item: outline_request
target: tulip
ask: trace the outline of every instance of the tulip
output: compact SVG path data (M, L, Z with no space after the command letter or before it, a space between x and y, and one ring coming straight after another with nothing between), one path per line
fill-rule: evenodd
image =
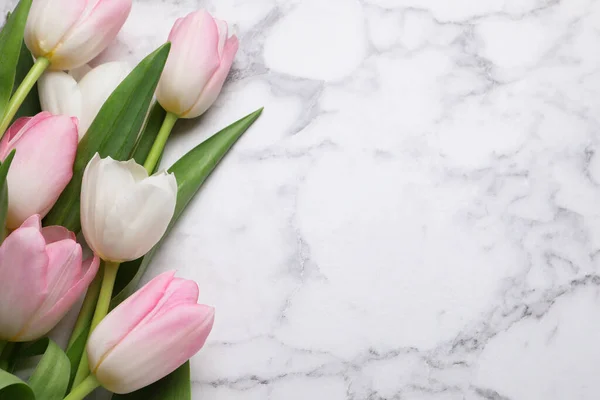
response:
M143 167L131 160L124 162L116 161L109 157L101 159L97 153L88 164L84 173L81 192L81 218L82 230L89 247L103 259L112 262L123 262L139 258L146 253L158 242L165 232L174 212L177 194L177 183L174 175L163 171L150 176Z
M58 70L68 70L81 66L94 58L112 42L128 17L132 4L132 0L34 0L27 20L24 37L26 45L35 57L48 59L51 69Z
M75 119L64 116L54 116L47 112L42 112L33 117L20 118L10 127L0 142L0 160L4 160L12 150L16 148L16 153L7 177L9 193L9 202L7 220L7 226L12 229L18 228L29 216L36 214L45 216L54 204L72 177L72 170L78 142L77 123Z
M87 345L87 351L90 369L102 386L114 393L121 394L132 392L148 385L171 373L202 348L212 328L214 317L214 308L197 303L198 297L198 287L195 282L174 277L174 270L159 275L108 314L92 333Z
M228 38L228 27L226 22L214 19L206 10L199 10L177 20L172 29L168 39L171 43L171 50L159 83L156 94L158 101L165 110L181 118L193 118L202 114L213 104L220 92L229 71L238 48L238 38L234 35Z
M16 342L30 341L41 337L48 333L63 317L84 292L94 277L99 267L99 257L92 258L82 263L82 248L75 240L75 235L65 228L58 226L41 227L40 215L33 215L7 237L0 247L0 339Z
M38 85L41 105L43 110L56 114L68 115L79 118L79 141L83 137L104 103L131 70L126 62L109 62L93 68L78 80L71 74L61 71L48 71L40 78Z

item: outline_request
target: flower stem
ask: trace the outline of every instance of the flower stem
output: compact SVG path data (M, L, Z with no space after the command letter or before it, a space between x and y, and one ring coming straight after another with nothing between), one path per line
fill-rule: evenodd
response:
M51 63L46 57L38 57L28 73L12 96L1 120L0 121L0 138L3 136L10 123L25 99L39 78Z
M87 291L81 308L79 313L70 338L68 344L67 348L70 348L81 334L90 325L99 296L101 286L103 273L99 272L92 282Z
M82 400L95 389L101 385L94 375L90 375L73 389L63 400Z
M172 129L177 121L178 116L172 113L168 112L166 115L158 134L148 155L144 164L144 168L148 171L148 174L152 174L159 160Z
M0 369L3 370L7 370L8 366L9 366L11 357L15 346L15 343L11 342L6 342L6 343L3 349L0 353Z
M97 326L107 314L109 309L119 264L115 262L105 261L104 264L104 273L98 299L92 320L90 330L90 335ZM81 358L73 383L73 387L77 387L89 374L89 369L87 353L88 352L84 351Z

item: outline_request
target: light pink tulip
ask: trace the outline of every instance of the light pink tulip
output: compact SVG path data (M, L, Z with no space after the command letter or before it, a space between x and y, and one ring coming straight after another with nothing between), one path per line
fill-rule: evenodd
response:
M40 215L33 215L7 237L0 247L0 339L17 342L34 340L45 335L57 324L84 292L96 274L99 264L99 258L95 257L82 263L82 248L75 240L75 235L62 226L41 227Z
M56 70L65 70L79 67L93 59L113 41L129 15L133 0L34 0L27 20L24 37L26 45L35 57L45 57L51 62L50 68Z
M72 177L72 172L78 141L77 119L64 116L54 116L47 112L42 112L31 118L20 118L9 128L0 142L0 160L4 160L12 150L17 149L8 174L9 204L7 220L7 226L12 229L21 225L25 219L34 214L40 214L43 218L54 204Z
M175 272L171 271L159 275L113 310L94 330L88 342L87 349L90 369L104 388L119 394L128 393L149 385L172 372L202 348L212 328L214 317L214 308L205 305L197 304L198 288L195 282L174 277Z
M182 118L194 118L204 113L214 102L218 96L229 71L238 48L238 38L234 35L228 38L228 27L226 22L214 19L206 10L199 10L177 20L172 29L168 39L171 43L171 50L157 89L156 95L159 102L164 109Z

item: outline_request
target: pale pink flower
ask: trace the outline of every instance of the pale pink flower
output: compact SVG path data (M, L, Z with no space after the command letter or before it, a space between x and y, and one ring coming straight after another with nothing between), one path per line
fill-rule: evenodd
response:
M90 61L106 48L115 38L129 15L133 0L33 0L29 15L27 20L24 37L26 45L35 57L45 57L51 62L50 68L56 70L66 70L78 67Z
M171 48L167 62L158 85L156 95L159 102L164 109L182 118L194 118L204 113L214 102L218 96L229 71L238 48L238 39L234 34L229 38L227 22L215 19L206 10L198 10L176 21L171 31L168 39L171 43Z
M88 342L87 349L90 370L104 387L112 392L120 394L132 392L148 385L171 373L202 348L212 328L214 317L214 309L208 305L197 304L198 296L198 287L195 282L174 277L175 271L170 271L159 275L122 303L106 316L93 332Z
M97 272L100 258L94 257L82 263L82 248L76 241L74 233L60 226L41 227L40 215L33 215L6 238L0 247L0 339L18 342L35 340L47 334L64 316L85 291Z
M9 201L7 227L13 229L19 226L30 216L34 214L40 214L42 218L48 213L72 177L72 171L78 143L77 119L64 116L54 116L48 112L42 112L33 117L20 118L9 128L0 142L0 160L4 160L13 149L17 151L10 167L7 179L8 183Z

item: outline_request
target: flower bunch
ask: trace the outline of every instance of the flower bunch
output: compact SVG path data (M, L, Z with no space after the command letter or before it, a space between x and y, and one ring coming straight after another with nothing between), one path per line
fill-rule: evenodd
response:
M0 31L0 225L0 366L0 398L21 399L82 399L99 385L117 394L126 394L151 385L160 385L162 378L181 368L188 368L186 361L202 348L212 328L215 312L212 307L198 303L199 290L195 282L176 277L173 271L160 274L140 289L135 290L157 247L203 182L239 137L259 117L261 109L243 118L196 146L166 171L158 166L172 129L179 118L194 118L206 112L218 97L238 49L238 39L229 33L228 25L201 9L175 21L167 42L133 68L120 60L91 67L87 65L116 38L132 9L132 0L21 0ZM66 349L45 337L83 296L83 303ZM42 354L41 361L26 383L16 374L21 359ZM158 390L190 391L189 376Z

